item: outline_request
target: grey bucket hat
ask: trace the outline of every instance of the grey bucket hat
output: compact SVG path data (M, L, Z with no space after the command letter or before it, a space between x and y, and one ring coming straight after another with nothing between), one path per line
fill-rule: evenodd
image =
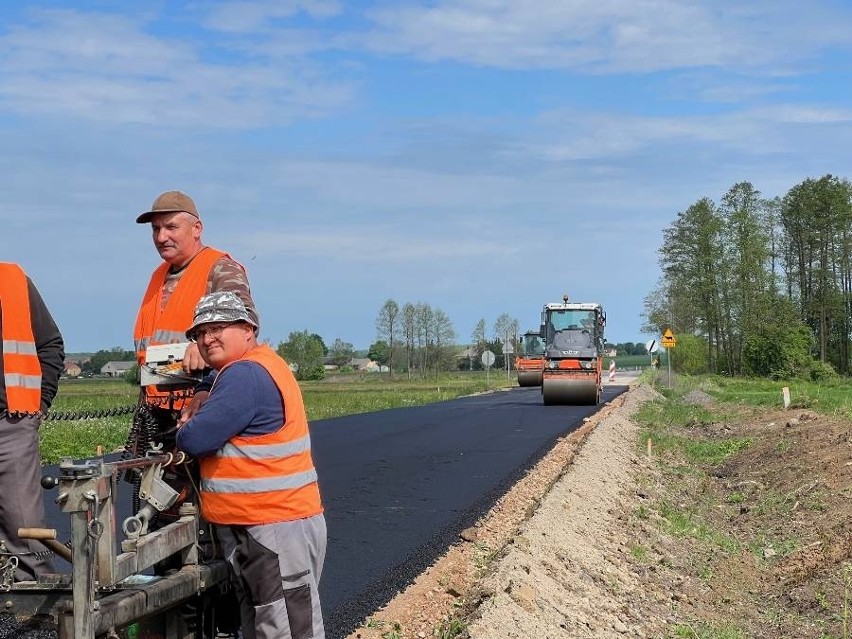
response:
M186 333L187 338L191 339L197 328L203 324L214 323L228 323L245 322L257 329L258 325L250 316L242 300L233 292L227 291L207 294L201 297L195 308L193 323Z

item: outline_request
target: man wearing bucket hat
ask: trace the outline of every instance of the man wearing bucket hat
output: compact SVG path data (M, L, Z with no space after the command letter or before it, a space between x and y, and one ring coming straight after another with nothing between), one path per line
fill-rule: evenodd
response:
M325 637L318 590L326 546L326 526L311 450L309 429L300 389L287 363L268 346L257 342L257 324L236 293L222 292L203 296L196 307L193 322L185 334L197 344L203 360L216 371L209 397L194 415L181 422L177 435L177 447L200 461L202 516L216 527L240 603L242 634L247 639L268 639L282 637Z

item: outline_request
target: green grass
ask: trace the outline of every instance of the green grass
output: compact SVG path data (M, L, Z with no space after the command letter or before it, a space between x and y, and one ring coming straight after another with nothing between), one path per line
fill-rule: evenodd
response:
M454 639L462 635L467 629L467 623L463 620L456 617L452 617L442 621L440 625L433 629L432 636L438 639Z
M659 401L645 402L634 417L643 427L637 447L644 450L649 437L652 441L652 448L659 453L674 453L684 456L688 462L704 466L712 466L717 465L748 447L751 443L750 438L732 438L717 440L709 440L682 436L672 432L673 427L694 427L722 420L724 416L697 405L686 404L676 399L668 399Z
M666 523L665 527L668 533L675 537L690 538L709 543L728 553L734 553L739 551L739 544L733 539L717 531L705 522L701 521L694 510L674 506L667 502L662 502L659 507L660 514Z
M648 556L648 550L643 545L635 544L631 546L629 551L631 556L637 561L641 563L646 563Z
M396 375L390 380L387 375L369 374L339 375L332 379L320 381L302 382L301 386L308 416L310 421L347 415L434 403L497 388L518 385L514 378L507 380L505 373L499 374L492 373L487 381L485 373L484 372L445 374L437 379L419 380Z
M782 388L786 386L790 389L792 407L808 408L821 413L852 417L852 380L845 379L827 380L816 382L801 380L775 381L765 379L731 378L715 376L703 376L696 378L692 378L692 382L705 386L706 392L720 401L759 406L775 407L779 408L783 407Z
M309 421L382 410L426 404L518 384L514 377L507 380L505 373L493 372L488 376L483 372L443 374L437 378L408 380L407 376L396 375L391 380L387 375L363 374L338 375L328 380L300 383ZM43 463L54 463L66 457L78 459L94 456L99 445L107 453L124 446L131 425L132 414L71 420L46 419L40 430L40 447ZM139 389L124 380L93 379L61 380L59 391L51 411L55 417L67 412L94 412L132 406L137 402Z
M694 624L677 624L672 630L670 637L681 639L746 639L747 635L732 625L715 625L703 622L698 622Z

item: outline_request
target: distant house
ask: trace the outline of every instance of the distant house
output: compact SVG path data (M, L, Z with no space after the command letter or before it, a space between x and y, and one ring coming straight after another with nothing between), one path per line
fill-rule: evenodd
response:
M357 371L364 371L368 369L371 365L376 366L374 362L368 358L353 358L350 363L353 369Z
M474 346L469 346L455 353L455 358L464 360L477 359L479 355L477 348Z
M64 363L63 375L73 378L78 377L82 372L81 366L76 362L72 360L66 360Z
M388 372L389 370L388 366L380 365L376 362L368 358L353 358L349 364L355 371L368 372Z
M135 366L136 362L134 361L109 361L101 367L100 373L105 376L110 377L120 377Z

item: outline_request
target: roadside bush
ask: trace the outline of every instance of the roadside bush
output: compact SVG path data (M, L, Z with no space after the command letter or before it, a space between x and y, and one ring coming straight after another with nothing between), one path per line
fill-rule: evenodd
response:
M708 344L705 339L695 336L686 334L677 337L677 346L673 349L668 350L672 360L672 366L675 371L691 375L696 375L708 372L707 369L707 360Z
M317 381L325 379L325 369L322 365L309 368L306 367L304 370L300 369L295 372L296 379L302 381Z
M746 336L743 348L742 363L743 373L749 376L764 377L775 379L789 379L797 377L811 378L814 362L811 352L813 341L812 331L802 323L791 327L770 327L763 331Z
M140 368L137 362L131 369L130 369L125 372L122 376L123 380L129 384L137 387L140 383Z
M827 362L822 362L818 360L815 360L811 362L809 373L811 380L817 382L838 379L839 375L831 364Z

